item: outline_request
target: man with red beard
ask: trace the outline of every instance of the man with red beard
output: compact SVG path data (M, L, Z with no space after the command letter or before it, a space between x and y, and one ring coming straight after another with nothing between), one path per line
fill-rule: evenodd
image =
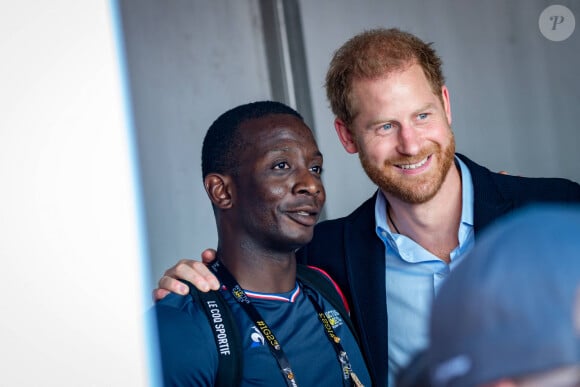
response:
M377 193L346 217L322 222L316 227L313 240L296 254L299 260L326 270L340 285L352 307L352 315L375 385L392 386L399 370L406 365L415 353L427 345L427 325L432 299L447 276L473 246L475 235L499 217L530 202L580 202L580 185L564 179L525 178L494 173L455 152L449 94L441 69L442 62L430 45L410 34L396 29L375 29L359 34L348 41L334 53L326 78L327 95L335 117L335 129L346 152L358 153L365 172L378 187ZM168 290L182 294L187 292L172 276L187 279L201 288L216 288L217 284L200 262L183 260L166 272L154 294L160 299ZM204 261L213 254L204 251Z

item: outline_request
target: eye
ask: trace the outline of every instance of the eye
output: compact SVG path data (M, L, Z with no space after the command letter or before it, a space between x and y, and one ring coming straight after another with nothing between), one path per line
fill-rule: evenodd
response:
M280 170L281 169L289 169L290 167L288 163L284 161L283 162L279 162L274 165L273 168L274 169Z
M428 114L426 113L422 113L418 114L417 118L420 120L425 120L428 116Z
M391 123L386 123L382 125L381 124L380 129L385 130L389 130L393 128L391 127L393 127Z
M310 168L311 171L319 175L322 174L323 169L322 166L314 166Z

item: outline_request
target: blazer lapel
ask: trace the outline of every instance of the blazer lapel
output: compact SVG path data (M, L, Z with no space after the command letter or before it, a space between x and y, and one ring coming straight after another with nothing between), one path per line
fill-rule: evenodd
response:
M476 234L486 227L499 217L511 211L514 207L513 201L506 198L502 195L495 182L494 175L490 170L475 163L461 154L456 154L468 167L472 176L474 196L474 232Z

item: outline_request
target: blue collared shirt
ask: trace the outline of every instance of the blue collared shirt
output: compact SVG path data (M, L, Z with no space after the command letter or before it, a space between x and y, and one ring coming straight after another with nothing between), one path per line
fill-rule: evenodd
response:
M473 185L471 175L465 164L456 157L455 161L459 165L462 178L462 210L458 236L459 245L450 254L450 264L446 263L406 236L392 232L387 222L387 202L383 194L379 191L375 205L376 233L385 245L386 273L386 295L388 315L388 356L389 386L393 386L396 373L407 364L415 352L426 347L428 343L428 324L431 305L435 295L450 272L473 246L474 241L473 224Z

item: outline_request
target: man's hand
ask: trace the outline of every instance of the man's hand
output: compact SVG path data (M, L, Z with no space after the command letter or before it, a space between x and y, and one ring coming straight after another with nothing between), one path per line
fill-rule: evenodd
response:
M210 290L218 290L220 285L218 280L215 276L205 265L215 259L216 251L212 249L205 249L201 255L202 261L190 260L182 259L175 265L166 271L158 283L158 288L154 289L153 294L154 301L158 301L163 298L168 294L172 292L182 295L186 295L190 292L188 286L178 280L181 279L188 281L201 291L206 292Z

